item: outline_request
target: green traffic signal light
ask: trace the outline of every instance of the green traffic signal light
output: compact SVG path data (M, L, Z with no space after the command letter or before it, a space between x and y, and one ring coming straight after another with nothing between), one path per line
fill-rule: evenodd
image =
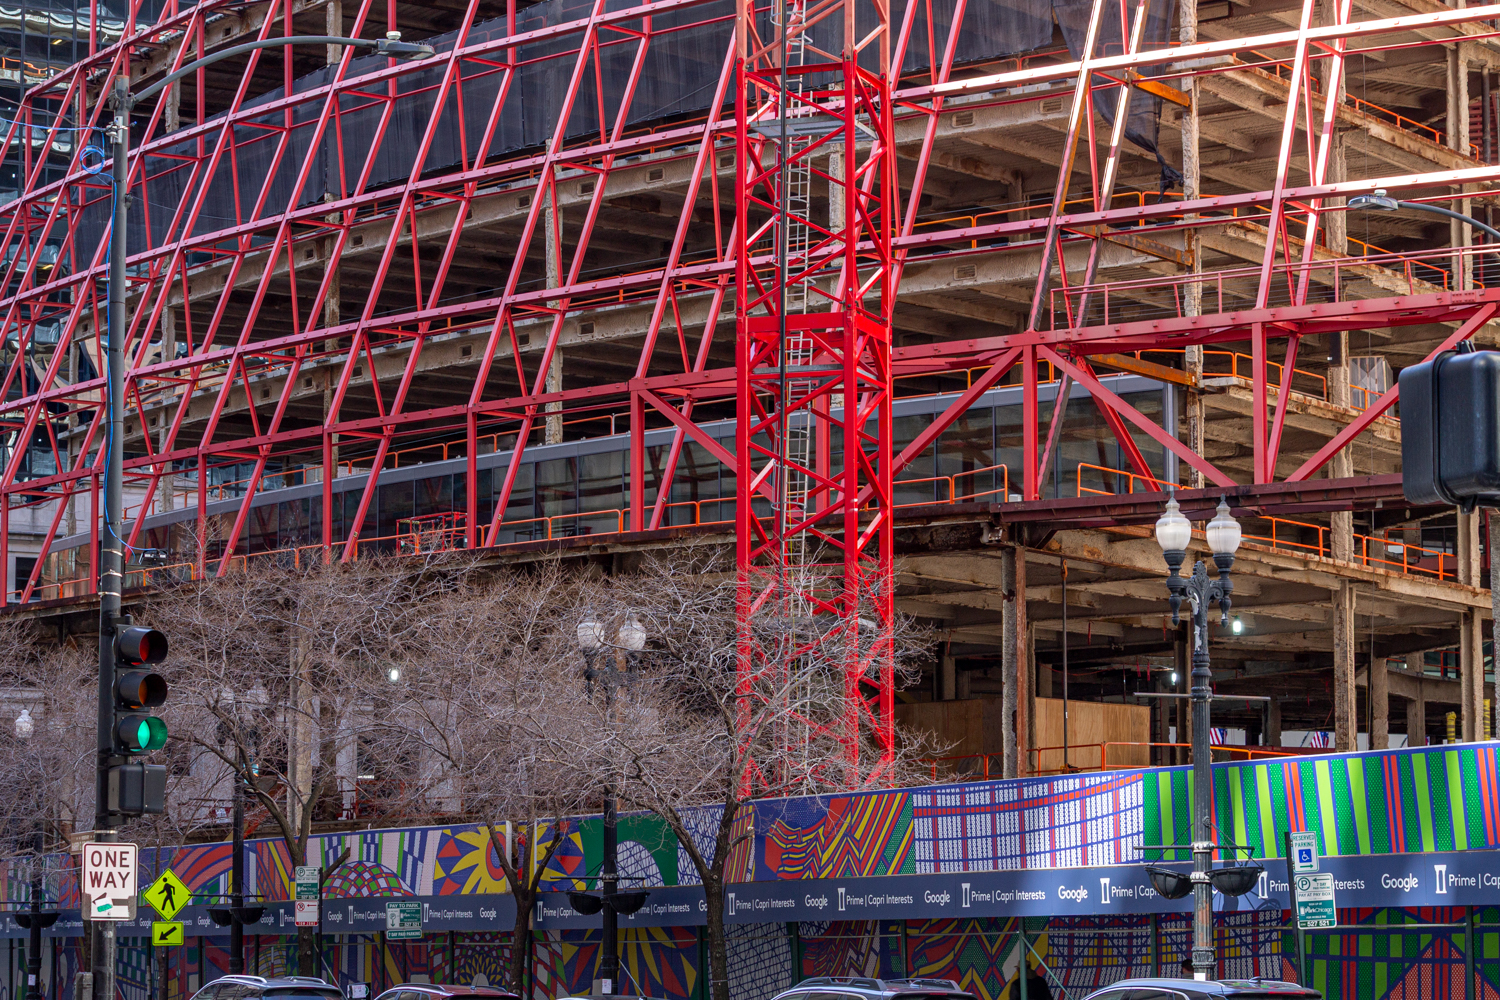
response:
M126 715L121 718L117 728L117 736L128 752L143 752L161 749L169 738L166 724L158 717L142 715Z

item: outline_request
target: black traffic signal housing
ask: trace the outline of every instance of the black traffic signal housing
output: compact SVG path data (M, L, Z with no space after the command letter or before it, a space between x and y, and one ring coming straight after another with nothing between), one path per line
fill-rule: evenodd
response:
M169 649L164 634L148 627L125 624L117 628L113 646L115 671L112 737L117 757L151 752L162 748L169 737L165 722L148 711L164 705L168 692L167 681L148 667L164 660ZM109 812L125 815L158 814L164 811L166 769L163 764L118 763L109 769L108 790Z
M1455 351L1443 352L1432 359L1403 369L1399 378L1402 431L1403 493L1409 503L1457 505L1470 509L1475 505L1500 506L1500 352L1475 352L1467 340Z

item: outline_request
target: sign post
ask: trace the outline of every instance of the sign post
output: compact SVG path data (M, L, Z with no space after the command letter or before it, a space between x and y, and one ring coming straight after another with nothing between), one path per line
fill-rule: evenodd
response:
M1285 832L1283 838L1284 856L1290 901L1290 908L1296 951L1296 973L1299 984L1306 985L1305 956L1305 936L1301 927L1296 923L1297 903L1295 861L1293 839L1297 834L1292 832Z
M83 898L82 915L84 920L123 921L134 919L138 852L136 844L95 842L84 845L82 853L81 892Z
M319 899L320 868L316 866L297 866L295 870L294 923L299 927L317 927L320 921Z

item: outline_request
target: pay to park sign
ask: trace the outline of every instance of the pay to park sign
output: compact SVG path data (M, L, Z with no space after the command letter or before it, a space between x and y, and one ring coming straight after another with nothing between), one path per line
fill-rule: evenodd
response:
M294 922L297 927L315 927L319 925L319 893L321 869L316 866L296 866L295 874Z
M1302 929L1333 928L1337 926L1334 876L1330 872L1294 875L1298 926Z
M138 845L122 843L90 843L83 845L81 883L83 900L82 913L84 919L126 921L134 918L138 859Z

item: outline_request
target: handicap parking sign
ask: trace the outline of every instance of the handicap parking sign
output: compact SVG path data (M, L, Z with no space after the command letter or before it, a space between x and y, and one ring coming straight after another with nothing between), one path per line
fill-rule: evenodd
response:
M1290 842L1293 874L1304 874L1317 872L1319 868L1319 858L1316 841L1317 834L1312 831L1295 831L1290 833Z

